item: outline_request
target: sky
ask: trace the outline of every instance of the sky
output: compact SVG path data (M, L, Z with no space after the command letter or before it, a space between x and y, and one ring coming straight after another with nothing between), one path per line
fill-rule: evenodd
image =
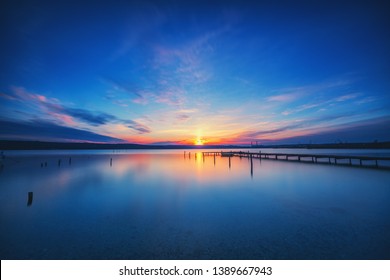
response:
M78 142L159 144L249 144L255 141L259 144L289 144L390 141L390 34L387 29L390 24L385 1L107 1L29 1L7 0L0 3L0 34L2 39L0 57L0 139Z

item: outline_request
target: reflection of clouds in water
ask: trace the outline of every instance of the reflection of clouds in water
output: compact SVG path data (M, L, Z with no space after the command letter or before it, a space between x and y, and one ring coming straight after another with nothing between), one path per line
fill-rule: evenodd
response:
M99 256L110 259L153 258L197 258L203 256L210 258L276 258L378 258L389 257L382 247L387 237L387 231L383 226L389 217L388 199L390 192L387 184L390 174L384 171L278 161L253 159L253 178L250 174L251 162L248 158L232 157L230 170L228 157L217 156L215 166L213 156L202 156L199 150L195 160L195 151L191 151L191 157L175 151L171 154L140 154L72 155L72 165L68 164L67 156L47 156L42 160L48 162L48 168L39 167L43 157L18 158L18 163L8 164L1 175L2 183L0 190L0 218L7 230L2 232L0 236L3 246L0 250L0 256L11 257L19 256L35 258L84 258L89 259ZM26 195L29 191L34 193L33 207L26 207ZM26 246L19 246L27 239L32 241ZM61 157L62 163L60 167L56 164ZM374 241L367 244L367 237ZM377 184L372 185L373 176ZM48 248L43 254L41 248ZM110 168L111 157L114 162Z

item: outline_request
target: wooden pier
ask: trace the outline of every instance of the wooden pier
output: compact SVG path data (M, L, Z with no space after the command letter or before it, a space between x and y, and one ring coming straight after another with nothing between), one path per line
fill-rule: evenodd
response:
M254 159L278 160L299 162L308 163L313 163L328 164L361 167L375 168L388 169L390 170L390 165L379 164L385 162L390 162L390 157L366 156L361 156L329 154L301 154L279 153L272 153L254 152L246 151L248 152L238 151L220 151L218 152L202 152L203 157L208 156L214 156L231 157L242 157Z

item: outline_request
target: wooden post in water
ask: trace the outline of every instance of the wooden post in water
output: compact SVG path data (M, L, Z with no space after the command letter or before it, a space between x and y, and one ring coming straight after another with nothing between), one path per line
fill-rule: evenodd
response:
M214 167L216 163L216 154L214 152Z
M112 165L112 158L110 158L110 168Z
M28 192L28 198L27 205L28 207L32 205L33 199L33 192Z
M61 159L59 159L58 162L58 166L62 165L61 164Z
M229 170L231 167L231 158L229 154Z
M251 169L251 177L253 177L253 164L252 153L250 157Z
M70 156L69 161L69 165L71 165L71 162L72 160Z

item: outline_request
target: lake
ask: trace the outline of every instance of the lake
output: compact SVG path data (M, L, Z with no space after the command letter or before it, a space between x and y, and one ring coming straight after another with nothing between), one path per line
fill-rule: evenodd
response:
M229 157L202 156L201 151L163 150L139 150L117 151L6 151L0 175L0 259L390 259L390 171L375 169L269 160L254 159L252 164L247 158L232 157L229 165ZM380 155L389 156L389 150L300 150L289 150L293 153L345 153L357 155ZM281 149L275 152L289 152Z

